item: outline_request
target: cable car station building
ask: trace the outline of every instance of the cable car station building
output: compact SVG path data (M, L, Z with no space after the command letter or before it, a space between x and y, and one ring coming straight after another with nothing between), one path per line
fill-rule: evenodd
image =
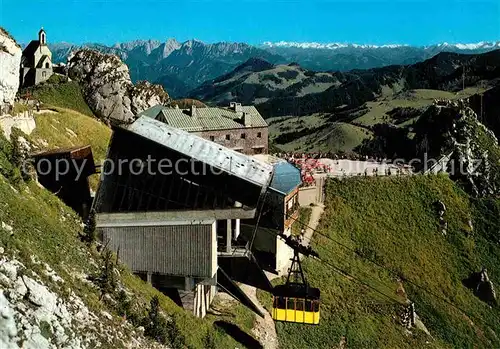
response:
M251 243L257 232L241 234L241 222L255 219L261 210L273 176L273 165L230 149L144 115L131 124L115 126L108 151L108 158L101 171L101 181L94 203L97 230L105 246L116 252L121 260L135 273L169 296L180 305L201 317L205 315L215 294L217 286L227 291L260 315L260 311L234 281L240 281L268 290L273 289L252 252Z
M257 160L262 161L273 166L273 177L266 197L262 215L259 221L255 218L243 221L241 229L242 233L249 240L256 228L257 230L252 247L255 256L264 269L275 274L279 274L286 271L289 262L293 256L293 249L288 246L282 237L290 237L292 232L292 225L300 223L296 222L299 217L299 203L298 198L300 185L302 184L300 170L285 160L266 154L254 155Z

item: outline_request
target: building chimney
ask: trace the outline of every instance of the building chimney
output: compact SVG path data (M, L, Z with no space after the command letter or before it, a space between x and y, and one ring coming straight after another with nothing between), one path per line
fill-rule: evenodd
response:
M228 107L236 112L242 112L243 109L241 103L231 102L230 101L230 106Z
M245 126L251 126L250 115L248 113L244 112L242 112L242 118L241 116L242 124Z
M196 117L197 116L197 112L196 107L193 103L193 105L191 105L190 109L190 113L192 117Z

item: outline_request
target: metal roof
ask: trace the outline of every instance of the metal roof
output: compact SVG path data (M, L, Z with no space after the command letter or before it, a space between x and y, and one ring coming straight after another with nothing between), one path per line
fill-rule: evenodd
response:
M274 169L274 173L273 178L269 187L282 193L286 195L292 191L296 188L302 183L300 170L296 167L285 160L271 155L265 154L260 154L252 156L259 160L267 163L273 165Z
M127 130L194 159L202 162L215 168L219 169L262 187L268 186L273 173L273 166L246 155L237 152L180 129L170 126L160 121L150 118L146 116L142 116L133 123L122 127Z
M268 125L254 106L242 106L241 111L237 112L231 109L214 107L196 108L195 116L191 116L191 109L183 109L171 108L160 105L157 105L139 114L138 116L145 116L156 119L163 118L168 125L185 130L189 132L195 132L212 130L237 129L248 127L267 127ZM241 120L245 112L247 120L246 124Z
M163 105L159 104L157 105L145 110L137 115L138 117L145 116L155 119L161 111L165 108Z

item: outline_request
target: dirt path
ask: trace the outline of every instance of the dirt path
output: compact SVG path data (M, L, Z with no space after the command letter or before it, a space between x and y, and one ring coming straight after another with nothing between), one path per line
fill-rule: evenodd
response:
M58 114L58 112L53 110L47 109L41 109L38 111L34 110L33 113L34 114L40 115L41 114Z
M260 311L264 314L264 319L257 315L256 317L254 325L252 329L252 333L263 347L265 349L279 349L278 340L274 321L269 313L260 303L257 298L256 293L256 288L248 285L241 284L240 287L245 293L258 307Z
M317 227L319 223L322 213L323 215L324 209L324 205L321 203L312 207L312 210L308 226L305 231L303 240L302 241L302 245L307 246L309 245L313 235L314 231Z

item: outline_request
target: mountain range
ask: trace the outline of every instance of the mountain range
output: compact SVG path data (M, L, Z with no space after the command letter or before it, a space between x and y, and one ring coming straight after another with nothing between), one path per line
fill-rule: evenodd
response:
M224 43L206 44L197 40L190 40L180 44L174 39L170 39L164 42L149 40L117 44L110 46L98 44L87 44L78 46L66 43L49 45L53 55L54 62L65 62L71 52L84 47L92 48L104 53L116 54L126 63L129 68L132 81L145 80L163 85L171 96L178 97L183 96L192 89L200 85L205 81L216 77L230 71L240 64L253 57L258 57L274 63L286 61L282 57L260 48L242 43Z
M79 45L64 43L49 44L55 62L65 62L72 51L85 47L117 55L129 66L132 81L145 80L163 85L172 97L187 96L188 92L198 87L207 81L228 73L251 58L261 58L273 64L296 62L307 70L322 71L339 71L344 72L356 69L368 69L396 64L400 65L411 64L425 60L441 52L480 53L500 48L500 42L486 42L475 44L443 44L421 47L402 45L364 45L332 43L328 44L283 42L273 43L268 42L255 46L244 43L234 43L224 42L209 44L196 40L189 40L181 43L173 38L163 42L156 40L140 40L117 44L110 46L94 43Z
M378 68L345 72L318 72L306 69L294 63L274 65L259 59L252 59L241 65L228 74L207 82L191 92L191 97L213 104L224 105L231 101L238 101L244 104L254 104L265 117L296 115L305 115L313 113L338 111L338 108L356 108L389 92L393 94L414 89L428 89L455 92L469 86L474 86L481 81L490 81L500 78L500 49L482 54L470 55L444 52L424 61L410 65L394 65Z
M500 49L500 41L462 44L454 44L444 43L426 46L416 46L392 44L386 45L368 45L333 43L322 44L318 43L283 42L276 43L266 42L261 47L276 54L280 55L290 62L297 62L303 67L311 70L328 71L347 71L355 69L367 69L393 65L404 65L416 63L432 57L441 52L449 52L471 54L483 53L496 49Z

